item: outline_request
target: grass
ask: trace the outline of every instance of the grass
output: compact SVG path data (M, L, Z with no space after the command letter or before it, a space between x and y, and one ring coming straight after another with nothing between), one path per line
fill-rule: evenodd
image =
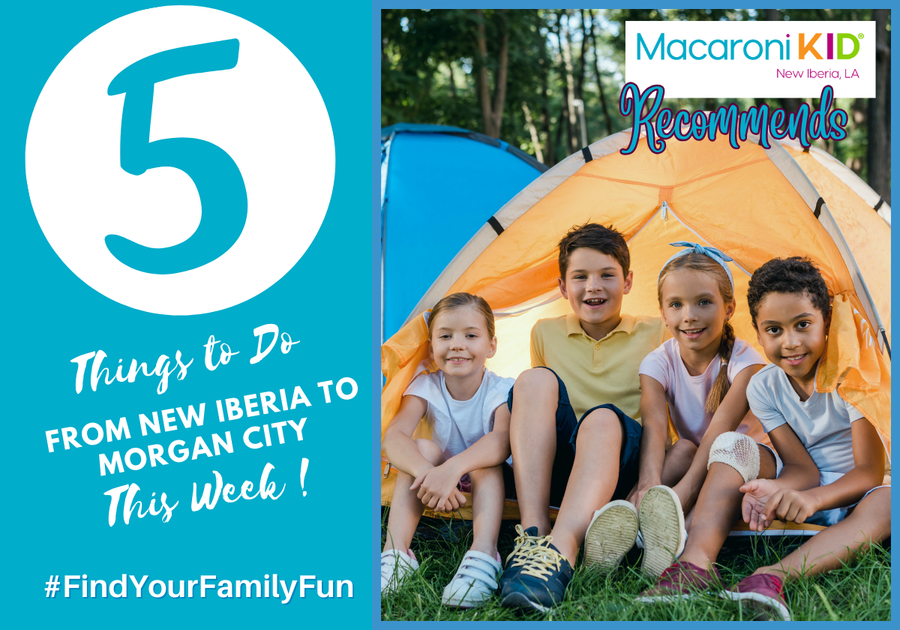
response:
M395 595L382 599L382 620L546 620L734 621L751 619L751 613L736 603L723 600L710 593L675 604L651 605L634 603L633 598L654 583L640 574L640 551L632 550L618 570L607 576L584 570L579 564L563 603L546 614L502 608L496 596L480 607L466 611L446 607L441 604L441 594L471 543L471 527L458 521L424 519L411 545L422 566ZM784 592L794 620L823 620L862 621L891 619L891 549L876 545L849 565L823 575L803 578L789 584ZM730 584L749 574L758 566L772 563L787 554L802 541L748 537L729 542L720 555L718 565L724 581ZM504 559L511 552L515 535L512 523L504 522L499 541L499 552ZM386 511L382 523L382 538L385 530Z

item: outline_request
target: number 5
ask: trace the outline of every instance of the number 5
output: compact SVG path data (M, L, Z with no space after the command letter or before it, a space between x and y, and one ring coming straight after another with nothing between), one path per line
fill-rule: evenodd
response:
M120 163L123 170L137 176L152 168L173 167L185 172L196 186L201 202L201 220L195 232L183 242L170 247L154 248L143 246L119 235L108 235L105 240L108 250L122 263L136 270L153 274L173 274L197 268L215 260L230 249L238 239L245 225L248 205L245 185L239 168L224 150L212 143L194 138L169 138L150 142L149 137L154 88L155 84L179 76L232 69L238 62L239 40L232 39L178 48L160 52L137 61L120 72L109 84L108 95L125 94L122 116L120 144Z

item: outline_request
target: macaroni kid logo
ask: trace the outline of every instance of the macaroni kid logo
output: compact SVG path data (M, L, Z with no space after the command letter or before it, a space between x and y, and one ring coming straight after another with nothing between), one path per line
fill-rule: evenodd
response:
M826 85L833 85L836 97L875 97L875 37L874 22L626 22L626 80L644 89L653 85L663 85L668 96L683 98L817 97Z
M263 292L287 273L308 249L324 218L331 198L335 167L334 139L326 107L314 82L297 58L271 34L236 16L209 8L179 6L150 9L119 18L84 38L57 66L40 94L30 122L26 146L26 170L29 193L39 224L54 251L80 279L108 298L135 309L167 315L201 314L229 308Z

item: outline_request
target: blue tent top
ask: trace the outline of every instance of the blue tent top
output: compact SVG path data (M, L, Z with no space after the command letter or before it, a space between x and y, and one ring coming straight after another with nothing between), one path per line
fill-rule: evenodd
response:
M382 339L387 339L400 328L420 299L438 276L480 227L516 194L548 168L532 157L505 142L466 129L436 125L399 123L382 129Z

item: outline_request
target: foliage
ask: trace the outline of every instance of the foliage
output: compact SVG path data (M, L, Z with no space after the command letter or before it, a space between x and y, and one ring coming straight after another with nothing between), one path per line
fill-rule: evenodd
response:
M507 88L499 137L533 155L541 154L549 166L570 154L564 29L569 32L571 65L576 91L582 85L588 143L625 128L630 121L617 113L618 96L624 82L625 22L633 20L846 20L873 20L873 10L855 9L787 9L783 10L721 9L497 10L435 9L431 10L391 9L382 11L382 103L381 118L383 127L398 122L446 124L485 132L478 71L486 66L495 91L502 58L501 43L505 32L509 37ZM870 127L864 99L841 99L838 104L852 112L848 140L818 144L866 178L869 160L877 159L867 154ZM671 109L708 110L730 103L733 99L665 99ZM737 102L743 108L764 102L790 111L800 105L801 99L742 99ZM483 24L488 54L481 59L476 42L479 23ZM888 11L886 47L890 49L890 17ZM590 35L592 24L596 24L596 47ZM533 130L527 122L526 108L532 118ZM887 137L891 133L888 112ZM599 87L594 67L599 68ZM884 134L885 123L877 127ZM580 131L571 130L576 139Z

